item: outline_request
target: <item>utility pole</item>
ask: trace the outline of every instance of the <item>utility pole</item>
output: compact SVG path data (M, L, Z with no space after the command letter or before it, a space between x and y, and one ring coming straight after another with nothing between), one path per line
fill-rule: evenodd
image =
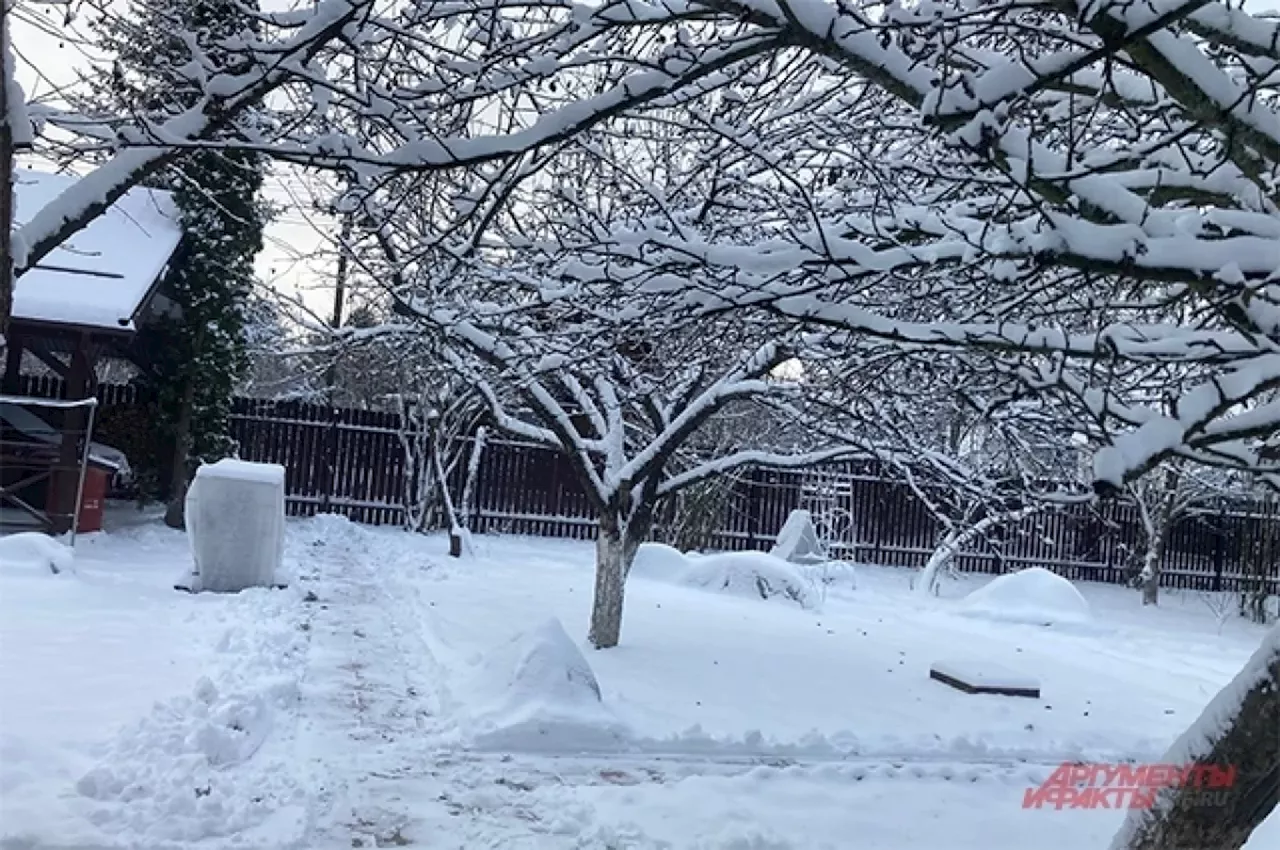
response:
M342 327L345 298L350 259L349 243L353 233L354 214L349 211L343 214L338 240L338 254L335 278L334 298L331 319L331 327L335 332ZM337 360L334 356L326 373L326 385L330 402L332 403L337 379Z

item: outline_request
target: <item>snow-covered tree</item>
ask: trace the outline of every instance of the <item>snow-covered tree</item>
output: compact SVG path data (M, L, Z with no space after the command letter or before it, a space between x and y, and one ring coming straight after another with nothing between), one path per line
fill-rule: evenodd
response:
M29 147L33 140L33 129L27 112L25 95L16 77L17 69L15 58L10 45L11 35L10 13L15 0L4 0L0 7L0 338L6 333L12 305L12 286L15 258L12 230L15 218L15 202L13 188L14 153L19 149Z
M600 505L624 502L640 478L606 478L595 468L622 438L622 472L654 469L644 448L666 429L636 440L619 412L634 400L643 415L648 387L613 379L632 337L587 350L553 330L598 327L600 306L639 312L661 338L699 321L707 338L765 316L778 321L769 337L744 333L702 377L711 383L763 382L771 343L803 350L815 328L867 363L868 339L913 351L987 352L1035 398L1055 399L1097 445L1090 482L1100 494L1116 493L1168 460L1246 471L1280 484L1280 305L1276 184L1280 147L1275 60L1280 24L1219 0L1104 0L1090 3L830 2L823 0L610 0L593 6L410 2L380 18L364 0L323 0L313 9L262 16L270 39L235 39L226 64L193 57L182 73L200 81L201 104L156 126L131 124L105 134L72 116L49 119L58 130L77 130L122 153L18 231L29 266L139 177L171 161L184 144L210 145L224 122L277 92L280 115L247 145L290 162L350 171L370 197L401 198L416 177L457 169L453 223L434 223L414 246L400 242L392 268L407 269L406 321L431 324L489 387L506 424L579 452L582 476L600 478ZM1244 677L1197 730L1193 759L1239 755L1250 764L1275 764L1276 647L1271 639ZM1177 803L1133 816L1118 845L1142 849L1189 843L1235 850L1276 803L1265 795L1212 820ZM612 173L604 207L545 196L562 221L513 204L525 187L599 181ZM1150 404L1129 394L1142 373L1165 366L1178 373L1174 397ZM449 298L448 275L462 270L472 291L466 298ZM653 180L646 172L665 146L675 167ZM612 135L653 141L651 150L606 144ZM617 619L602 615L597 637L606 644ZM512 219L526 216L539 225L525 239ZM626 328L636 317L611 313L609 327ZM578 416L585 429L566 428L560 413ZM619 570L605 570L606 583L621 590ZM518 395L538 421L509 406Z
M613 343L588 349L563 319L555 334L535 334L514 309L500 308L477 315L435 306L424 319L436 327L457 370L472 381L489 406L493 425L509 434L564 452L597 515L596 585L589 639L596 648L614 647L620 639L626 576L638 547L648 536L661 501L693 485L745 466L797 467L834 458L847 452L841 446L790 452L741 449L718 456L698 457L685 452L693 436L732 403L789 393L787 382L772 375L791 355L784 340L765 341L754 349L705 352L695 359L638 358L607 324L584 327L579 333Z
M231 396L247 365L245 350L245 309L254 284L254 259L262 247L268 209L260 196L267 162L261 154L214 150L185 153L150 179L172 191L185 235L165 280L165 293L178 309L153 321L139 338L140 379L154 400L154 420L161 428L168 448L158 467L168 472L161 493L169 499L168 523L180 527L187 482L192 461L214 461L232 452L229 424ZM113 57L110 76L97 82L97 96L103 99L107 112L128 110L136 121L161 122L197 105L203 93L182 69L195 51L220 64L229 59L222 45L226 40L252 34L257 28L256 12L251 5L183 0L148 0L134 3L126 14L108 16L101 22L99 48ZM213 137L232 140L252 135L259 110L247 110Z

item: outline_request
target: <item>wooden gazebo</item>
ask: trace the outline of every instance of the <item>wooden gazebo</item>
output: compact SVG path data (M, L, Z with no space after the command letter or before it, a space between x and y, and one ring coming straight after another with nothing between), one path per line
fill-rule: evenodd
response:
M0 388L9 406L17 406L23 355L30 354L63 379L65 401L92 399L97 391L96 366L102 356L127 356L130 343L149 312L171 308L157 291L183 236L177 211L169 192L136 187L117 201L98 218L16 280ZM79 467L90 454L84 442L89 439L90 407L76 405L54 410L58 421L49 423L60 436L56 452L49 452L47 469L19 469L13 455L6 469L5 440L0 434L0 509L16 508L55 534L68 530L78 511ZM17 220L20 224L72 186L76 177L32 171L15 172ZM50 489L41 509L21 492L42 481ZM23 418L51 416L49 409L32 406Z

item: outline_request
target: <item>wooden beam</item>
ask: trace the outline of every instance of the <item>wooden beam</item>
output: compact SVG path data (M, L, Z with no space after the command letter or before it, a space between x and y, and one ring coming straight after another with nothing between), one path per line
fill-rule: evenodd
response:
M27 349L47 367L65 381L68 377L69 366L57 358L48 345L47 341L35 338Z
M985 694L1035 698L1040 696L1039 682L1024 676L983 663L958 665L939 662L931 665L930 678L968 694Z
M83 407L73 407L64 411L61 425L62 437L55 474L52 483L51 520L54 534L60 534L71 530L73 517L78 509L79 469L82 446L81 440L87 438L88 409ZM70 367L64 387L64 396L68 401L90 398L96 348L89 333L81 333L72 354Z
M14 395L20 394L21 361L24 348L24 338L11 327L9 333L6 337L6 356L2 387L4 393Z

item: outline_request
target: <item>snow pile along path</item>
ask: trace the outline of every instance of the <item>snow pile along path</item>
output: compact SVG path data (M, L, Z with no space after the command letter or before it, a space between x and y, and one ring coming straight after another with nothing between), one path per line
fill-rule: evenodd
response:
M86 535L77 540L76 571L57 580L32 581L0 572L0 713L5 721L0 726L0 847L78 847L162 850L233 843L239 847L286 848L301 840L307 829L312 778L302 774L292 748L308 651L301 592L256 589L237 594L190 594L174 591L171 580L190 563L185 535L146 523L117 533Z
M165 842L189 842L239 833L241 838L298 835L305 828L308 782L299 775L288 744L296 718L299 689L307 649L298 597L286 591L246 590L226 612L227 627L217 645L219 663L200 678L191 694L157 704L151 713L123 731L106 747L99 763L79 780L75 789L87 802L89 819L101 829L134 846L158 846Z
M619 748L627 730L603 704L599 684L581 648L569 637L559 619L552 618L529 632L519 634L491 656L476 673L467 695L477 732L471 744L478 749L497 750L571 752Z

